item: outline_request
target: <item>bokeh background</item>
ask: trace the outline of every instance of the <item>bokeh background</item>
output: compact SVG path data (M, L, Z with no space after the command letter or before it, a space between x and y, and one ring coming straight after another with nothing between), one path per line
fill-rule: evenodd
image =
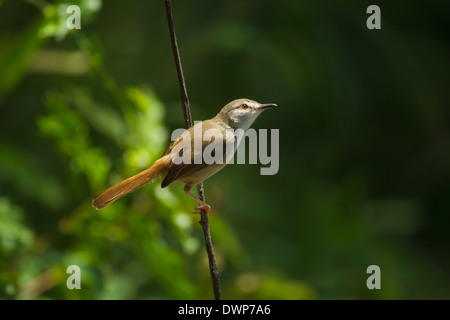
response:
M245 1L173 0L174 17L194 121L213 117L227 102L243 96L280 107L266 112L255 122L254 128L280 129L280 167L277 175L260 176L260 165L230 165L205 183L207 202L211 204L210 222L224 299L450 299L450 107L450 1L319 1L315 0ZM181 184L161 189L158 182L150 184L99 212L90 207L92 197L107 187L146 168L161 155L170 140L170 133L184 124L163 1L84 1L0 0L0 297L4 299L209 299L213 297L199 216L189 213L196 204L183 193ZM368 30L366 8L373 3L381 7L382 30ZM68 30L66 7L72 3L81 7L81 30ZM381 267L381 290L368 290L366 268L372 264ZM69 290L66 285L68 265L81 267L81 290Z

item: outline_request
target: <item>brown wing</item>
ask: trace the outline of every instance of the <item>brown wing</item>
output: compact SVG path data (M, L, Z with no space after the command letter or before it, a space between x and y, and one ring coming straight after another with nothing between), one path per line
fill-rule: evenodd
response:
M182 141L181 134L178 138L171 142L164 152L163 155L164 156L170 153L175 146L176 145Z
M190 163L184 163L176 164L173 162L169 165L169 169L167 174L161 184L162 189L166 186L185 175L189 175L210 165L204 162L197 164L194 163L194 154L195 153L191 152ZM184 132L184 133L170 144L164 153L164 155L171 153L175 146L184 141L183 138L188 136L192 138L190 138L190 150L194 149L194 129L195 125ZM201 139L203 140L203 133L205 132L205 128L209 128L212 127L208 125L210 120L207 120L202 122L202 134ZM212 141L203 141L203 146L204 147L214 142L213 138ZM223 158L225 161L226 148L224 143L222 148L223 152ZM202 147L202 151L205 149Z

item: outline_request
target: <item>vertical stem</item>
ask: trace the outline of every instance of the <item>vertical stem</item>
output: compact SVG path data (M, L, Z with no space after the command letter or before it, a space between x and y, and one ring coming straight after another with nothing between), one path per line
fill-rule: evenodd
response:
M210 232L209 226L208 215L205 210L201 210L201 218L200 223L202 227L204 233L206 248L208 255L209 265L214 294L216 300L220 300L220 291L218 273L211 237ZM203 183L197 184L198 195L201 200L205 202Z
M177 71L181 95L182 104L186 126L188 128L192 126L192 121L188 96L179 52L173 20L172 9L170 0L165 0L166 11L174 58ZM220 300L220 291L217 267L209 227L208 215L205 210L201 210L201 218L200 223L202 227L205 239L206 248L208 256L210 272L214 294L216 300ZM199 200L205 201L203 183L199 183L197 187Z

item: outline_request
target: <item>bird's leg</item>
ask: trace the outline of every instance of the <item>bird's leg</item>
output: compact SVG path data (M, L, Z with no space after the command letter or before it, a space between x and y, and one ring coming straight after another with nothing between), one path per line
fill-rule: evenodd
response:
M210 206L193 194L190 190L192 190L193 186L186 185L184 188L184 192L190 197L200 204L199 206L195 207L195 210L197 210L190 213L200 214L201 209L202 210L205 210L208 214L210 210Z

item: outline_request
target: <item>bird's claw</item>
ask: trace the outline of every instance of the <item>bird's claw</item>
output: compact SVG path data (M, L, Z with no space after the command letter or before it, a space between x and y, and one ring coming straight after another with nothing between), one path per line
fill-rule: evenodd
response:
M210 210L210 206L206 204L204 205L200 205L196 207L195 206L195 211L190 212L193 214L200 214L201 212L201 210L205 210L208 214Z

